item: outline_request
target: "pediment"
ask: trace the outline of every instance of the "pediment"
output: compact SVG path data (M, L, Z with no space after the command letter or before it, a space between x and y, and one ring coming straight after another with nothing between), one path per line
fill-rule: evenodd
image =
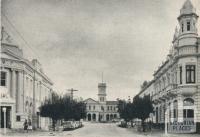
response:
M98 101L93 100L95 99L89 98L84 101L84 102L88 104L98 104Z

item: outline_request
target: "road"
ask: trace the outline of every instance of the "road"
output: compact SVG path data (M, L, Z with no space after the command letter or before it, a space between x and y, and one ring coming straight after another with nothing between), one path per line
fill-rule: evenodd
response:
M129 130L124 128L117 127L116 124L112 123L85 123L83 128L82 128L72 131L63 132L62 135L67 135L77 137L133 137L134 131L133 130ZM139 137L141 137L141 135L138 135L138 136ZM134 137L137 137L137 136L135 136L134 134Z
M94 123L84 122L84 127L71 131L66 131L54 132L53 135L57 137L164 137L163 131L155 131L146 133L141 132L137 132L136 129L130 129L117 127L115 123ZM52 137L52 133L51 135L50 132L32 131L33 132L25 133L11 133L6 135L6 137L10 136L11 137L28 137L26 136L35 137L39 137L37 136L44 137ZM181 134L181 136L182 137L199 137L199 135L195 134ZM179 137L180 135L180 134L173 134L175 135L169 134L168 137Z
M115 123L84 123L84 127L73 131L69 131L63 132L59 135L57 136L82 137L166 137L163 131L155 131L146 133L136 131L136 129L130 128L122 128L118 127ZM199 137L199 135L195 134L188 134L183 134L180 136L184 137ZM168 137L178 137L181 135L177 134L173 134L175 135L169 134Z

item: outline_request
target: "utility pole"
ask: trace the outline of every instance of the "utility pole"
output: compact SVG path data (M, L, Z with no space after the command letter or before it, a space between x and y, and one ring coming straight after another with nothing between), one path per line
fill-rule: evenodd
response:
M77 90L72 88L67 90L71 92L71 98L73 101L73 94L75 91L79 91Z

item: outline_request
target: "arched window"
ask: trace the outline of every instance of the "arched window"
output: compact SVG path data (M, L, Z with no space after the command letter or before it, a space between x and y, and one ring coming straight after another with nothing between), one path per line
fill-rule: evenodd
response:
M174 105L173 112L173 116L174 118L178 118L178 104L177 100L174 100L173 105Z
M186 106L190 106L194 105L194 100L190 98L186 98L183 102L183 105Z
M194 110L192 109L183 109L183 117L186 118L194 118ZM186 106L193 106L194 104L194 100L191 98L187 98L183 101L183 105Z
M88 121L91 121L91 114L89 114L87 115Z
M171 118L171 109L169 109L169 113L169 118ZM168 106L170 108L171 107L171 103L169 103Z

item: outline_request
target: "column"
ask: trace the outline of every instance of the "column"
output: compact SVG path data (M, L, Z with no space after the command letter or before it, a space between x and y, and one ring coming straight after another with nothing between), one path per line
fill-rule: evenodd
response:
M15 70L12 69L12 88L11 97L14 98L16 97L16 74Z
M171 112L170 110L171 114L171 118L170 119L172 123L174 120L174 114L173 116L174 112L173 114L174 109L174 105L172 101L170 107Z
M179 93L177 98L178 104L178 122L183 122L183 102L182 97Z
M7 80L6 81L8 90L8 94L11 98L11 74L9 69L7 72Z
M18 80L17 81L18 85L17 94L17 98L16 98L17 100L16 104L17 102L17 107L16 108L17 112L23 112L23 99L22 101L23 94L22 89L23 91L23 76L21 71L18 71L18 77L17 75Z
M96 113L96 122L100 121L99 120L99 115L100 114Z
M182 84L186 84L186 68L184 63L182 66Z
M175 84L179 85L180 83L180 68L178 66L177 71L177 83ZM183 72L182 71L182 73L183 73Z

